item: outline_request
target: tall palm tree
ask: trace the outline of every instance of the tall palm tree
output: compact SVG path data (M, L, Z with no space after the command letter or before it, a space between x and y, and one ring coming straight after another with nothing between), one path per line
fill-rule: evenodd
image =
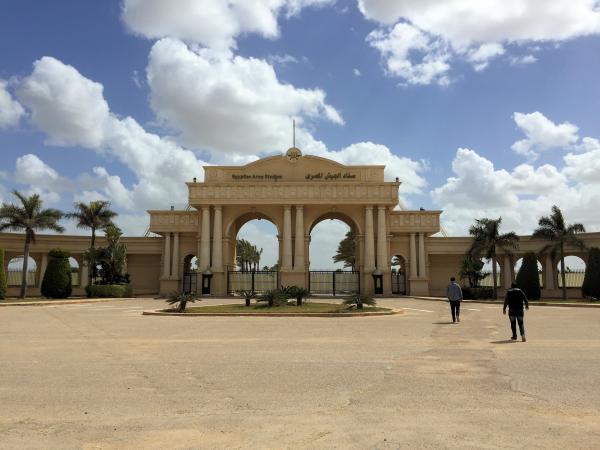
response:
M38 194L34 194L28 197L15 190L13 193L19 200L22 205L6 204L4 202L0 208L0 231L8 230L25 232L25 240L23 257L22 276L20 295L21 298L25 298L27 289L27 275L30 246L32 242L35 242L35 232L45 230L51 230L62 233L65 229L57 223L64 215L61 211L54 209L42 209L43 202Z
M475 224L470 227L469 234L473 237L473 241L467 253L472 258L478 258L483 257L492 261L493 291L493 297L497 300L497 270L496 263L497 249L501 249L507 254L512 255L512 251L518 248L519 237L513 232L502 234L499 233L502 218L494 219L483 218L475 220Z
M346 234L343 240L339 244L335 254L332 258L334 263L343 262L345 268L350 267L355 271L356 259L356 245L355 241L356 235L352 229L346 232Z
M77 228L87 228L91 229L91 247L95 248L96 232L98 230L103 229L112 224L112 219L116 217L118 214L110 209L110 202L102 200L93 201L88 204L81 202L74 203L75 211L67 214L65 216L70 219L75 219L77 222Z
M557 255L560 257L563 300L567 299L564 253L564 248L566 244L572 244L582 249L586 248L584 244L576 235L585 231L584 225L580 223L566 224L563 214L558 206L554 205L550 216L544 216L539 219L538 226L531 237L549 240L551 242L543 248L540 253L550 252L551 257L555 262Z

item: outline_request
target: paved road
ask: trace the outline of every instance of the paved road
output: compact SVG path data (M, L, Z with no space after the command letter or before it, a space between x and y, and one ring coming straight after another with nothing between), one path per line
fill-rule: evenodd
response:
M533 307L526 318L528 342L507 342L509 326L498 305L464 304L461 324L449 324L448 304L407 299L384 300L379 303L404 308L403 315L365 318L334 318L170 317L140 316L140 312L164 304L147 298L106 304L1 308L0 313L0 448L106 449L111 448L350 448L363 449L428 448L600 448L600 309Z

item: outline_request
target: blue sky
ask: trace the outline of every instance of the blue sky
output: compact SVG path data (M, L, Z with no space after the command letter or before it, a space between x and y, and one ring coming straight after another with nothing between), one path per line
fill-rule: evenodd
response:
M68 210L73 201L107 197L121 214L120 224L128 234L143 234L147 221L145 209L185 206L183 181L201 172L201 164L237 164L285 149L290 145L289 124L294 117L299 123L299 143L303 150L350 164L387 164L386 178L401 177L401 205L406 208L444 209L444 226L449 234L462 235L475 217L503 217L506 227L526 234L553 203L562 207L571 221L581 221L591 230L600 230L598 182L600 178L599 110L600 104L600 3L592 0L554 0L554 8L537 8L534 0L519 0L520 12L509 11L500 0L432 2L373 0L249 0L245 2L216 0L171 2L166 0L55 1L3 0L0 9L0 200L9 201L12 188L40 193L50 205ZM170 182L160 183L161 170Z

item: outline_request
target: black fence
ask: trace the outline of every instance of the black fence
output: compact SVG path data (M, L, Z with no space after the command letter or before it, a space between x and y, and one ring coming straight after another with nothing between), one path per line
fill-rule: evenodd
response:
M233 294L237 291L244 290L251 291L259 294L269 290L278 288L279 284L279 275L277 271L228 271L227 276L227 291L229 295Z
M406 276L404 272L400 271L395 271L391 273L391 280L392 294L397 294L406 295Z
M352 294L360 292L360 271L309 271L309 289L312 294L345 295Z
M185 273L183 276L183 287L182 289L183 293L198 293L198 272L192 272L190 273Z

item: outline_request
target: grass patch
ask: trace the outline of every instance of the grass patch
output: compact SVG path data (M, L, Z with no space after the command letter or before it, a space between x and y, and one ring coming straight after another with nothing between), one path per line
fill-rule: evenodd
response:
M387 312L392 310L388 308L366 306L361 310L341 304L325 303L316 303L311 302L305 303L300 307L293 304L284 305L277 307L271 307L262 303L254 303L247 307L242 304L216 305L214 306L198 306L190 307L185 310L186 313L229 313L233 314L240 313L274 314L281 313L331 313L346 314L360 312ZM174 312L170 308L163 312Z

